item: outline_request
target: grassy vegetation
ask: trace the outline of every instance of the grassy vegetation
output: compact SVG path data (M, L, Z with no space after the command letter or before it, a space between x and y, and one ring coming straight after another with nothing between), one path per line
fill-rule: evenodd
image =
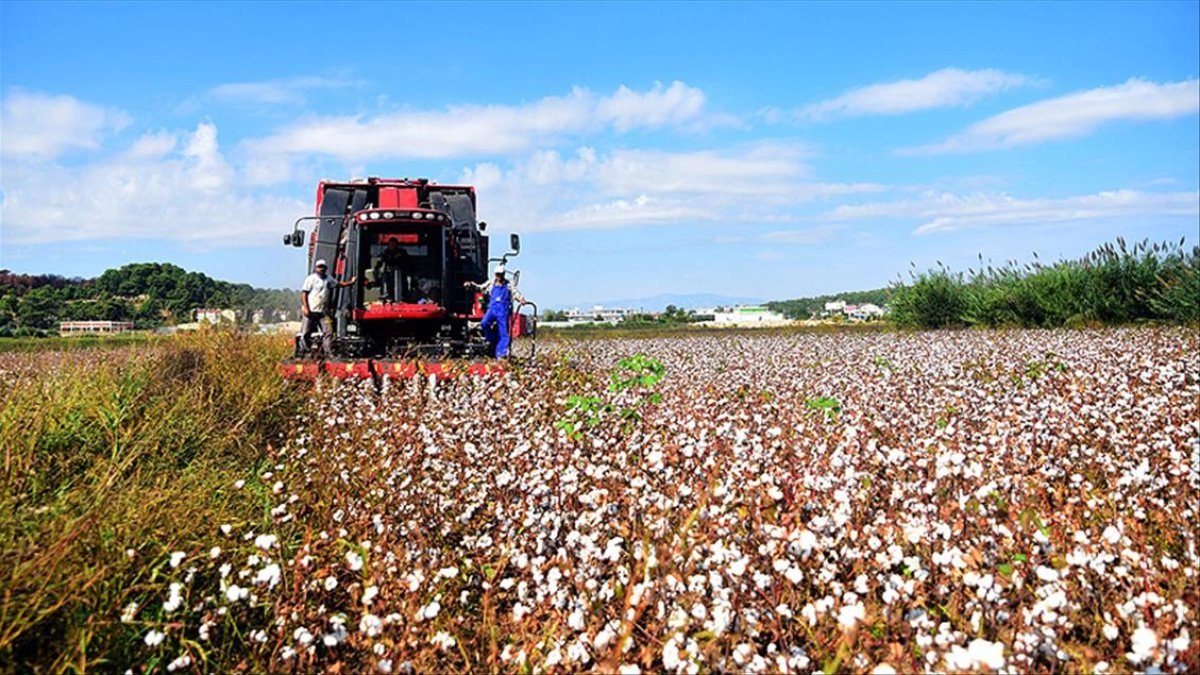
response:
M300 405L299 395L276 377L274 364L287 348L280 341L225 332L160 340L135 349L0 355L0 444L4 449L4 479L0 502L0 670L85 670L129 662L144 630L141 619L161 618L165 611L152 600L163 598L171 578L186 575L190 560L209 552L201 547L219 523L271 522L265 507L271 491L254 479L270 462L270 444L287 426ZM121 613L130 603L145 607L136 621L121 622ZM178 568L169 564L174 551L186 555ZM249 479L241 491L231 487L238 478ZM250 542L232 541L229 548L251 547Z
M123 347L152 344L161 337L145 331L108 335L88 335L53 337L0 337L0 352L60 351L69 350L90 349L100 347Z
M901 327L934 328L961 326L1013 327L1048 327L1125 324L1138 322L1191 323L1200 321L1200 246L1187 250L1183 242L1150 244L1147 240L1129 247L1122 238L1114 244L1106 244L1078 261L1061 261L1047 266L1038 261L1021 266L1012 261L999 269L981 264L980 269L958 274L943 266L913 275L911 283L895 286L892 297L892 320Z

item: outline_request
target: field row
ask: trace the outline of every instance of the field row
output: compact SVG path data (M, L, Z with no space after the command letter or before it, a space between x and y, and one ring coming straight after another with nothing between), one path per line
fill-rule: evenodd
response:
M1137 330L736 336L557 342L534 369L495 379L390 384L379 394L367 383L318 386L287 443L272 450L272 463L229 488L255 494L267 519L211 524L211 542L164 558L165 592L118 608L145 665L177 670L202 662L306 671L338 665L382 672L466 670L739 671L1186 670L1197 666L1196 496L1200 483L1200 358L1194 330Z

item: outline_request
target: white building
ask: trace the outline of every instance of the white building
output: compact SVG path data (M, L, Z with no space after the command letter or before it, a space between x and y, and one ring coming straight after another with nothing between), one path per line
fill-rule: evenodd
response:
M624 321L629 315L633 314L634 310L618 308L605 308L598 305L589 310L582 310L575 308L565 312L567 321L571 323L616 323Z
M837 301L826 302L824 305L824 315L826 316L843 313L846 307L846 302L839 300Z
M866 303L859 305L846 305L844 311L847 317L857 320L866 320L880 318L886 314L886 310L872 303Z
M773 326L784 325L792 323L780 313L761 306L740 306L720 311L713 311L713 323L718 326L740 327L753 326Z
M236 314L234 310L230 309L198 308L193 311L194 322L199 323L203 323L218 324L224 322L229 322L231 323L236 321Z
M95 334L106 334L127 332L134 330L134 323L130 322L110 321L66 321L60 322L59 331L60 335Z

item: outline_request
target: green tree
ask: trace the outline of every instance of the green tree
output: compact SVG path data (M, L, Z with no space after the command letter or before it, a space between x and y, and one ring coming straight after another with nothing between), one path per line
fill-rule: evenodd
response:
M17 315L18 324L21 328L47 330L55 327L64 306L51 286L42 286L27 293L21 300Z

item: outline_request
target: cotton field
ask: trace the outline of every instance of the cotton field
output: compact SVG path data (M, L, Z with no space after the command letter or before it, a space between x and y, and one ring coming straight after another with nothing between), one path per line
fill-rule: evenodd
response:
M142 632L144 665L177 672L199 667L210 644L245 639L273 669L305 672L335 666L384 673L482 670L644 672L1188 671L1200 664L1197 529L1200 472L1200 338L1194 329L699 336L557 342L542 350L538 365L505 376L446 382L318 383L292 435L268 450L271 462L229 489L259 490L269 521L213 524L210 544L169 557L170 591L152 601L120 608L121 619ZM662 379L629 380L621 361L637 353L662 366Z

